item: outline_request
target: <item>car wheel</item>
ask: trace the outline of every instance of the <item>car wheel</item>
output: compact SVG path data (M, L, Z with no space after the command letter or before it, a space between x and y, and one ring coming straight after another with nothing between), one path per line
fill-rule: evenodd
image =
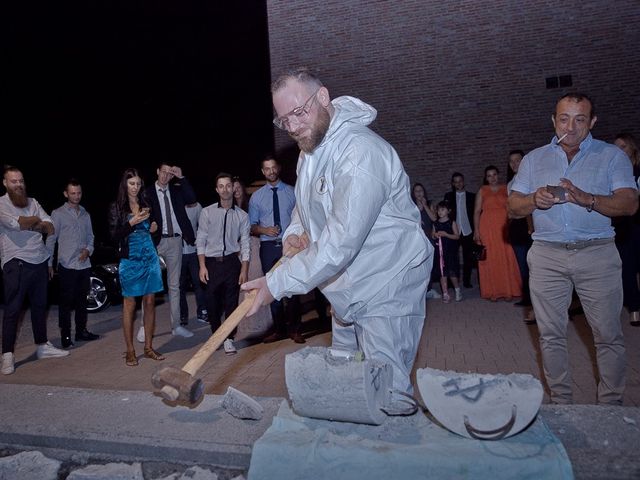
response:
M111 304L108 291L104 281L97 276L91 275L90 280L90 287L87 296L87 311L90 313L95 313L103 310Z

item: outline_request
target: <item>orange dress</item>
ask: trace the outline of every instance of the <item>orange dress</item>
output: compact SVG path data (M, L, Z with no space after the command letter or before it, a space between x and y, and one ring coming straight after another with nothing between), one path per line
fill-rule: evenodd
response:
M494 300L500 298L521 297L521 278L513 250L508 241L507 192L507 185L501 185L495 193L490 186L486 185L481 188L482 202L482 210L480 216L480 231L481 239L486 249L486 260L478 262L481 297Z

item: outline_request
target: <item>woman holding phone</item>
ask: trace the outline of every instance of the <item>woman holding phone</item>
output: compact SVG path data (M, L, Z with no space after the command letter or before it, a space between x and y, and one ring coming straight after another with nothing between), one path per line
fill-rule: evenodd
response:
M155 222L149 222L150 214L150 207L144 195L143 182L136 169L129 168L122 174L116 201L111 207L109 220L111 234L118 247L119 261L119 274L123 299L123 329L126 345L125 362L127 366L134 366L138 364L133 342L133 326L136 309L136 297L142 297L143 307L143 322L145 329L144 356L154 360L164 360L163 356L153 349L152 342L155 326L155 293L163 291L163 285L159 260L151 235L158 228Z

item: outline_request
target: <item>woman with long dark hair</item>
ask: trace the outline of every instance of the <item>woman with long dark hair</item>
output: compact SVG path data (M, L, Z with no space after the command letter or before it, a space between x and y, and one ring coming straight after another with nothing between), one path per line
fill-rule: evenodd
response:
M111 235L117 245L120 259L119 268L119 275L123 299L123 331L126 345L125 362L127 366L134 366L138 364L133 342L133 326L136 308L136 297L142 297L143 309L143 321L145 334L144 349L144 356L154 360L164 360L164 356L153 349L152 342L155 326L155 294L163 290L163 284L159 259L150 234L158 229L156 222L148 222L151 215L150 207L144 195L143 181L135 168L127 168L121 177L116 202L111 206L109 222Z

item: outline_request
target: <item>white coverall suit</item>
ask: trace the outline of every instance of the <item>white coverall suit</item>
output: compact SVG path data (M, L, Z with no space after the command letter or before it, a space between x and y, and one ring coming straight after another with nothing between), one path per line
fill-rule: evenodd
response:
M391 145L367 127L378 114L374 108L353 97L344 96L332 100L335 110L327 133L321 144L310 154L301 152L297 167L296 204L291 223L284 235L308 233L309 246L267 276L268 288L275 299L306 293L318 286L332 305L334 316L346 323L354 323L355 327L345 327L333 320L333 348L357 350L356 334L365 357L390 364L393 370L393 388L412 394L410 376L425 318L425 295L433 258L433 249L422 231L419 212L410 195L410 182L397 154Z

